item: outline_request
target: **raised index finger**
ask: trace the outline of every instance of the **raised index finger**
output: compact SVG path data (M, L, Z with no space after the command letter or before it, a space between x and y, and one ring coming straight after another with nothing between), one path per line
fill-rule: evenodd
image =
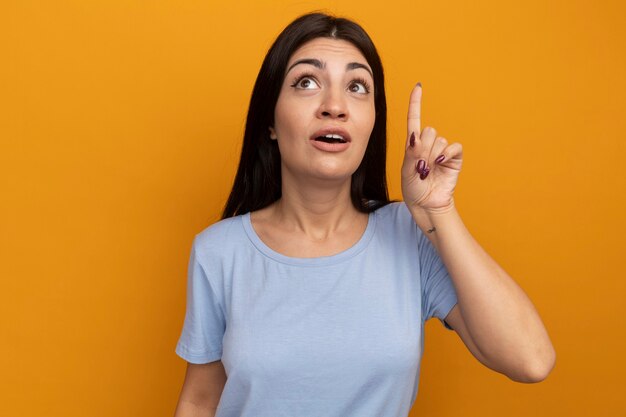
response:
M418 82L411 92L408 111L408 116L407 125L408 131L407 135L411 135L412 132L415 132L416 137L420 138L421 128L421 106L422 90L421 83Z

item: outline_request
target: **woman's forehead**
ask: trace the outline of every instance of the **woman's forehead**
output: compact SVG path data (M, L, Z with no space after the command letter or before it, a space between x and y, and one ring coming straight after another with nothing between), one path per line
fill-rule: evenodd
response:
M348 41L340 39L326 38L316 38L300 46L292 55L289 60L288 65L299 59L305 58L322 59L325 57L329 59L338 59L348 61L359 61L367 65L365 57L355 45Z

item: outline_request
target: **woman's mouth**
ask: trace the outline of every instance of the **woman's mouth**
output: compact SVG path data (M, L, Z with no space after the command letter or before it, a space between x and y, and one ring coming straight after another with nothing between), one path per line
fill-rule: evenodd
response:
M329 134L325 135L314 138L314 140L329 143L347 143L347 139L346 141L343 136L336 134Z
M344 150L348 148L349 142L340 135L334 134L329 134L320 136L310 139L314 147L320 150L328 152L339 152Z
M339 152L348 148L350 144L351 140L350 136L345 129L337 127L328 126L314 133L311 138L311 142L316 149L328 152Z

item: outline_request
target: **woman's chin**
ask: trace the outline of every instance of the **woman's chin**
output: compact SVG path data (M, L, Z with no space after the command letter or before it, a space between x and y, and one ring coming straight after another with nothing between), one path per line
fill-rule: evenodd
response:
M350 171L343 167L330 168L326 168L317 170L310 175L314 179L320 181L326 181L330 183L341 183L350 181L354 170Z
M299 169L291 170L284 166L282 168L282 175L283 181L289 181L288 177L294 179L296 183L308 184L317 182L324 183L329 186L335 185L339 186L346 182L350 182L352 175L359 166L347 166L346 161L316 161L319 163L310 163L307 167L303 167Z
M311 172L301 173L295 177L296 182L304 185L311 184L322 184L326 187L341 186L345 183L351 181L352 173L345 170L346 169L341 170L316 170Z

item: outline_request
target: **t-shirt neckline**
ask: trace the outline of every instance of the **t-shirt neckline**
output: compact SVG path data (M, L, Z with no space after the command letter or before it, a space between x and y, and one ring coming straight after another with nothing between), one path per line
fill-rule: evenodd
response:
M252 244L262 253L269 258L281 263L299 266L325 266L339 263L351 258L361 252L369 243L374 233L376 225L376 211L369 213L367 226L360 238L354 245L347 249L334 255L318 257L306 258L292 257L284 255L272 249L263 242L257 234L252 225L251 220L251 213L249 212L241 216L242 223L245 231Z

